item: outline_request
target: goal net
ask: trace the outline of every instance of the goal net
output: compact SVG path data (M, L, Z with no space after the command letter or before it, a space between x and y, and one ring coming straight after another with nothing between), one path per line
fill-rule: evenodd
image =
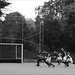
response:
M23 44L19 44L15 43L17 44L13 43L0 43L0 59L3 60L3 59L6 60L13 60L11 59L17 60L21 60L22 64L23 62Z

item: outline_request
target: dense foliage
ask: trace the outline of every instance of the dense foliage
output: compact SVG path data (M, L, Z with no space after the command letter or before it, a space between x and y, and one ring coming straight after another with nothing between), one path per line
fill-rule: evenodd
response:
M5 7L11 4L12 3L10 3L6 0L0 0L0 17L4 14L2 10L3 9L5 9Z
M74 40L75 42L75 37L74 39L75 35L75 0L50 0L47 2L45 2L43 6L38 6L40 7L36 8L37 15L36 20L37 30L41 24L42 20L43 21L44 29L45 36L44 41L45 39L44 44L45 46L46 44L48 48L49 46L50 51L57 50L61 48L62 47L66 48L65 49L70 51L74 51L75 45Z

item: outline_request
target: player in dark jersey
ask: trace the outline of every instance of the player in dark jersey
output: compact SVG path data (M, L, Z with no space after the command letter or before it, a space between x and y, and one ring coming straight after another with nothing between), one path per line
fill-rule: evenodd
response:
M50 63L47 61L48 53L49 52L44 51L38 54L37 55L37 65L35 66L40 66L40 62L43 61L50 67L52 65L54 66L52 67L56 67L54 65Z
M49 65L46 61L47 52L44 51L37 54L37 65L35 66L40 66L40 62L43 60L47 65Z

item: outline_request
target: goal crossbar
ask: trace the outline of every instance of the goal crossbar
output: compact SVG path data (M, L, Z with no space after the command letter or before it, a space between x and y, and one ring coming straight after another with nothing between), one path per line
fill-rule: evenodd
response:
M14 43L0 43L0 45L22 45L24 44Z

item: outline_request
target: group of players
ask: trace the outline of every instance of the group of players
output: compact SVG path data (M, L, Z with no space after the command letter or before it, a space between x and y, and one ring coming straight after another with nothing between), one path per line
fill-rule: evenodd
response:
M73 63L73 61L72 57L71 57L69 52L67 52L62 48L61 47L61 52L55 52L57 51L52 52L55 54L54 57L55 59L59 66L61 62L64 63L65 67L69 67L69 63ZM43 61L48 65L49 68L50 66L55 67L55 66L52 62L52 58L51 54L45 51L42 52L37 55L37 65L35 66L40 66L40 61L44 60Z

